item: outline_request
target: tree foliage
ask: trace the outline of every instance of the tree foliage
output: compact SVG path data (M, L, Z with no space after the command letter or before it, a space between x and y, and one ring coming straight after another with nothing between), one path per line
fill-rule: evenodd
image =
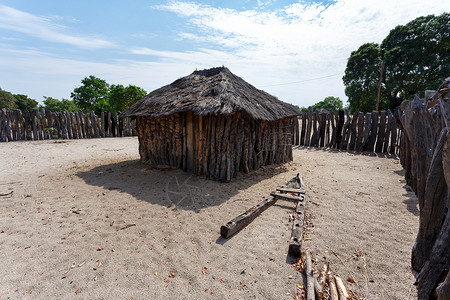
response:
M30 98L26 95L20 94L16 94L12 96L14 96L16 105L17 108L23 111L28 111L32 109L34 109L38 107L38 102L35 100Z
M339 97L328 96L323 100L314 104L312 107L313 110L324 109L330 111L336 111L343 108L343 104L342 100L339 99Z
M9 110L17 108L17 104L16 106L14 95L9 92L0 89L0 109L6 108L4 109Z
M381 52L378 44L372 43L367 43L360 46L358 50L352 52L348 61L343 80L345 87L346 85L345 92L348 97L349 107L351 112L358 111L366 112L375 109L377 91L380 73L381 60Z
M398 106L403 100L412 98L416 94L423 95L424 90L430 89L435 90L444 79L450 75L450 13L445 13L439 16L430 15L418 18L406 24L395 27L383 41L381 45L370 43L362 45L358 50L352 52L347 64L343 80L346 87L345 92L349 99L349 107L351 111L359 110L365 112L375 110L382 61L385 60L381 90L380 109L392 109Z
M45 97L44 95L44 102L43 100L44 106L40 106L46 110L53 112L76 112L80 111L80 108L74 103L76 102L66 99L62 99L61 101L57 99L50 97Z
M381 50L384 54L386 68L385 69L385 96L391 105L396 108L404 99L411 99L415 94L422 93L428 89L436 90L444 79L450 75L450 13L445 13L439 16L430 15L424 17L420 17L403 26L398 26L394 28L384 40L381 45Z
M75 88L73 92L71 93L71 97L77 106L82 110L87 111L94 110L97 114L103 111L108 111L109 109L108 101L109 85L106 81L95 76L91 75L85 78L81 81L82 85L79 87Z
M133 85L129 85L125 87L119 84L120 85L111 85L109 95L109 102L112 112L119 112L123 111L127 108L135 103L147 94L145 90L139 87Z
M79 108L84 111L94 110L95 114L100 114L102 112L119 112L124 110L128 107L147 94L145 90L139 87L133 85L129 85L126 87L120 84L116 85L110 85L104 80L91 75L91 76L85 78L81 81L82 85L79 87L75 88L71 95L72 99Z

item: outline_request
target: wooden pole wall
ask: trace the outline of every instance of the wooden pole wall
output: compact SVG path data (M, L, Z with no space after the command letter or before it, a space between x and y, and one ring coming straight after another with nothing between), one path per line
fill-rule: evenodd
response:
M44 109L33 109L29 111L14 110L8 111L3 108L0 112L0 142L5 142L29 140L70 139L95 138L112 136L114 137L136 136L135 121L128 118L119 119L118 114L102 113L100 118L92 112L86 114L79 112L51 112Z
M335 112L331 112L324 110L320 110L313 112L311 108L306 112L301 112L301 118L300 127L298 131L299 139L296 145L312 147L324 147L352 151L362 152L362 151L379 153L400 154L399 142L398 138L401 134L403 128L397 127L398 119L391 111L383 111L379 113L375 111L366 114L359 112L349 115L348 111L341 110Z

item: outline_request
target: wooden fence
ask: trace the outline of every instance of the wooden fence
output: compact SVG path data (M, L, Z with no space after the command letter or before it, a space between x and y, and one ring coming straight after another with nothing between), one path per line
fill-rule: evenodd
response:
M412 251L412 268L418 272L416 280L418 292L418 299L449 299L450 291L450 165L450 77L441 86L432 96L421 99L417 97L410 101L404 101L400 107L401 115L401 125L403 129L402 144L399 155L400 161L405 170L405 177L407 182L413 189L417 195L419 207L419 229L415 244Z
M100 118L92 111L88 114L78 112L76 113L62 112L61 113L35 109L28 111L15 110L7 111L3 108L0 112L0 142L31 140L60 139L79 139L86 138L115 137L136 136L135 121L128 118L119 119L117 114L107 113L102 112Z
M397 124L397 119L391 111L374 111L365 114L361 112L357 112L350 116L347 110L342 110L331 112L324 110L318 110L314 112L310 108L308 112L303 112L301 116L300 138L298 144L302 146L319 147L323 147L362 152L371 152L397 154L400 141L401 129Z

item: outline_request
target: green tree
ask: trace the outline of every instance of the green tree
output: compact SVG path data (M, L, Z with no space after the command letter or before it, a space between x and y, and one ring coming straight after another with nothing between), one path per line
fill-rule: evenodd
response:
M76 102L66 99L62 99L61 101L57 99L50 97L45 97L44 95L44 106L40 106L46 110L53 112L75 112L80 111L80 108L74 103Z
M445 13L439 16L431 15L417 18L403 26L396 26L383 41L381 45L381 49L384 54L385 62L385 92L391 108L398 106L403 100L412 98L416 94L423 96L424 91L428 89L435 90L450 73L450 13Z
M330 111L336 111L343 108L343 104L342 100L339 99L339 97L328 96L323 100L313 105L312 108L314 111L320 109L324 109Z
M375 109L376 105L377 93L379 82L380 70L382 61L381 52L378 44L372 43L367 43L360 46L358 50L352 52L348 61L343 80L345 86L345 94L348 96L349 108L351 112L358 111L367 112Z
M87 111L94 110L97 115L102 111L106 111L110 110L108 99L109 89L109 84L104 80L96 77L92 75L88 76L90 77L85 77L81 82L82 86L75 88L71 95L72 99L81 110Z
M27 95L19 94L14 94L15 101L17 108L23 111L27 111L38 107L38 102L33 99L29 98Z
M111 85L109 95L109 104L111 108L112 112L119 112L123 111L127 108L135 103L147 94L145 90L139 87L133 85L129 85L125 87L119 84L120 85Z
M16 105L14 96L9 92L5 91L0 88L0 109L6 108L4 109L9 110L17 108L17 105Z
M343 80L346 87L345 91L349 99L349 107L351 111L359 110L365 112L375 109L378 89L381 65L382 60L386 61L381 88L380 109L393 108L397 107L403 100L410 99L416 94L423 96L424 91L428 89L435 90L450 73L450 13L445 13L439 16L431 15L417 18L409 23L395 27L383 41L381 46L373 43L364 44L356 51L352 52L347 64Z

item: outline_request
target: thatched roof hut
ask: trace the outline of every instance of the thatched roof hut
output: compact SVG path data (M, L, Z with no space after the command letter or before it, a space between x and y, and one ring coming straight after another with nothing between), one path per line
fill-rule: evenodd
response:
M238 171L248 172L263 165L285 162L292 159L292 144L297 137L298 127L297 115L301 112L295 107L281 101L267 93L254 87L232 73L225 66L195 72L155 91L151 92L121 114L121 117L131 117L136 119L140 145L139 149L142 161L179 168L199 175L203 174L212 179L227 181L236 176Z

